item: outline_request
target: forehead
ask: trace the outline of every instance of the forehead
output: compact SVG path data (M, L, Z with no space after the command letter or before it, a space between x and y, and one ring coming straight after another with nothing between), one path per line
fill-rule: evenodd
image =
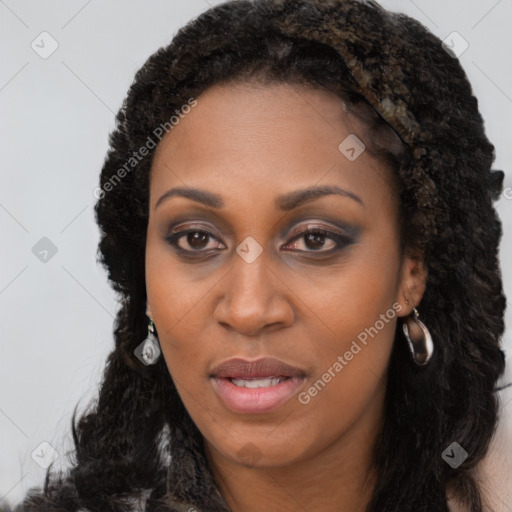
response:
M345 123L347 117L344 111L344 102L334 94L323 89L282 83L263 84L254 82L230 82L216 85L208 89L197 98L197 106L188 114L183 116L179 124L165 137L160 146L164 147L169 143L172 147L173 138L177 145L181 139L188 136L208 135L203 144L216 135L243 134L250 133L258 137L259 144L265 141L269 144L278 137L284 137L288 134L295 137L301 132L311 137L323 127L323 137L329 129L335 130ZM291 132L285 132L284 128L296 128ZM230 143L228 138L225 143ZM309 130L305 130L307 124Z
M354 188L354 193L367 195L375 192L375 185L382 189L386 172L382 164L353 142L363 138L363 127L359 121L345 112L343 101L332 92L300 85L244 83L227 83L212 87L197 98L197 105L181 118L179 123L163 138L156 150L151 173L151 203L153 207L160 193L173 186L199 186L238 198L260 194L267 196L296 188L330 183ZM346 149L352 145L359 156L349 159Z

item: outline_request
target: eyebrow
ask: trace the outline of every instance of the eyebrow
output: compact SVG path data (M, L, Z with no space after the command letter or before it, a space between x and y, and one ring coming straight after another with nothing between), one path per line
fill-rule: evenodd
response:
M294 209L305 203L321 197L334 194L350 198L364 206L363 202L358 196L351 192L334 185L321 186L311 187L290 192L277 197L275 203L280 210L287 211ZM202 189L186 187L175 187L164 193L157 201L155 205L155 209L163 202L169 198L177 196L187 198L203 204L209 207L218 209L223 207L225 203L220 195Z

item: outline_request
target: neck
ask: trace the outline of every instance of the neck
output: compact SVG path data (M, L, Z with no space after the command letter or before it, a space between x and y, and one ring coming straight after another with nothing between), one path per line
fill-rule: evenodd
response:
M244 466L223 456L210 444L206 442L205 447L208 463L217 482L222 495L232 512L261 512L261 510L271 510L275 512L293 512L311 510L321 510L325 512L338 512L344 510L355 512L364 512L371 498L376 479L372 464L373 449L381 422L383 403L379 408L372 407L363 415L370 416L354 423L351 429L335 440L322 451L311 458L299 460L292 464L268 467Z

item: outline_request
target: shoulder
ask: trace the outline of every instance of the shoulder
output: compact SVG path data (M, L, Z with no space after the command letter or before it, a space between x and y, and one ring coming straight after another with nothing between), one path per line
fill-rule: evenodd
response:
M490 445L488 452L477 468L477 474L484 502L484 512L510 512L512 508L512 385L499 391L500 401L500 414L497 429ZM450 512L470 512L461 503L448 493L448 507Z
M479 465L479 475L481 478L484 498L485 498L490 512L510 512L512 509L512 386L503 389L499 392L500 400L500 415L497 429L494 437L491 443L489 451L486 456ZM511 382L509 378L507 382Z

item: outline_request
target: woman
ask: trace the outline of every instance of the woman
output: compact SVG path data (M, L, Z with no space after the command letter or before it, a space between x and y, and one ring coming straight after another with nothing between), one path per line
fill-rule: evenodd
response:
M503 172L490 170L494 154L466 76L455 56L417 21L382 10L377 4L352 0L230 1L204 13L181 29L169 46L156 52L139 71L120 112L101 175L96 212L102 236L99 248L112 285L122 298L115 331L116 347L109 357L97 405L73 425L76 462L68 474L48 477L44 491L32 491L16 511L49 510L243 511L341 510L349 512L487 510L475 471L488 449L497 421L496 383L505 366L500 348L505 304L497 256L501 227L492 204L501 191Z

